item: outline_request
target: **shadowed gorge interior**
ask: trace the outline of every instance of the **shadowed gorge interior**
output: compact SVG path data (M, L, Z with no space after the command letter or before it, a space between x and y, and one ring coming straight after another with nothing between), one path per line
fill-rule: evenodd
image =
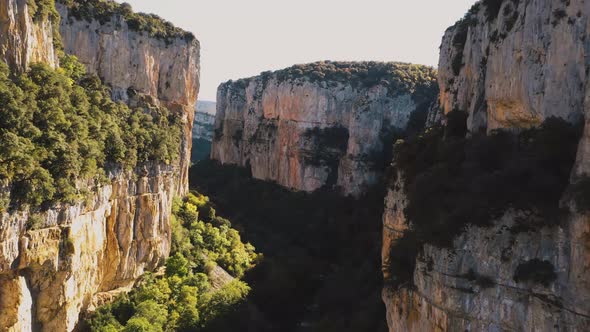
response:
M310 194L292 192L275 184L253 179L249 175L247 170L230 166L222 166L213 161L203 161L191 167L191 187L207 194L218 210L225 213L246 240L254 244L264 257L259 264L246 274L244 279L252 289L247 303L213 327L210 331L226 331L235 328L246 328L252 331L298 331L302 329L312 331L386 331L382 317L384 309L380 299L381 284L380 263L380 229L382 209L382 189L376 187L359 199L347 198L327 190Z

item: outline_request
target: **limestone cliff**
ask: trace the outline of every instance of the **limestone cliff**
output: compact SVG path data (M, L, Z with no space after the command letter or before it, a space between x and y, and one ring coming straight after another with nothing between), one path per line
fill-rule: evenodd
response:
M170 218L172 198L174 194L176 173L173 169L152 165L144 169L142 174L136 181L132 175L118 172L110 174L113 183L103 187L87 202L69 206L55 206L42 214L42 223L37 230L28 230L27 223L31 217L28 212L3 213L1 217L0 250L0 328L10 331L73 331L81 313L93 304L98 293L131 286L139 276L162 265L170 250Z
M425 113L436 94L434 71L426 67L401 64L319 62L308 65L300 65L273 73L264 73L260 76L223 84L218 88L216 121L211 157L225 164L235 164L249 167L255 178L272 181L289 188L306 191L314 191L323 187L339 187L344 194L360 195L368 186L376 183L380 177L386 155L396 134L405 131L414 113L415 120Z
M534 218L529 211L515 210L506 205L505 212L488 227L468 226L453 242L450 249L427 244L420 249L408 284L385 286L383 294L390 331L587 331L590 327L590 220L588 214L566 191L559 204L570 212L551 225L522 230L522 224ZM447 30L443 39L439 69L440 101L444 114L457 109L469 112L468 128L474 132L503 128L520 129L535 126L553 115L574 123L584 116L588 119L588 48L590 7L583 1L553 1L549 0L517 1L482 1L473 7L463 20ZM391 184L385 202L383 245L383 263L385 279L390 279L400 272L391 269L391 253L413 226L404 211L408 203L407 190L403 184L404 174L398 173L397 181ZM573 167L570 189L588 176L589 126L586 119L585 131L578 149L577 160ZM541 273L543 263L554 268L554 281L546 283L524 282L517 278L519 269L529 265L535 273Z
M79 56L91 72L98 73L105 82L111 85L114 97L128 102L130 106L161 105L182 114L186 124L182 142L181 161L168 165L148 163L139 166L133 171L123 171L114 166L107 170L108 184L98 185L85 201L72 204L55 204L33 213L28 208L4 210L0 213L0 331L73 331L81 315L108 292L121 288L129 287L146 271L153 271L164 263L170 249L170 219L172 198L177 194L186 192L191 136L193 109L199 85L199 43L194 39L161 40L128 30L124 17L115 15L110 19L117 24L79 21L68 16L67 7L59 6L62 17L61 33L64 37L65 50ZM0 0L0 59L7 62L14 71L23 71L30 62L41 61L57 67L52 26L55 22L51 15L32 20L29 6L30 0ZM4 182L0 188L3 192L9 189Z
M445 114L455 109L469 112L469 128L474 131L513 127L519 128L537 125L548 117L555 116L574 121L580 119L583 113L585 89L587 80L588 24L590 10L584 1L525 0L519 1L500 1L478 2L463 19L445 32L442 43L439 66L440 101Z
M133 106L139 99L163 106L174 112L179 112L185 125L181 151L181 176L177 194L184 194L188 189L188 170L190 159L192 141L190 137L194 118L194 109L199 89L200 65L200 43L189 33L180 33L169 37L153 36L137 27L120 12L107 12L101 17L82 15L65 5L58 3L57 7L62 17L60 29L65 52L77 56L90 72L98 74L101 79L112 88L113 99L126 101Z
M59 17L51 15L42 18L40 14L36 15L27 4L28 0L1 0L0 5L0 58L16 70L22 71L26 69L28 65L34 62L43 62L55 67L58 61L56 53L54 49L54 25L59 22Z
M212 142L213 138L213 128L215 120L215 115L203 112L198 111L195 113L195 117L193 127L193 139L202 139L207 141Z

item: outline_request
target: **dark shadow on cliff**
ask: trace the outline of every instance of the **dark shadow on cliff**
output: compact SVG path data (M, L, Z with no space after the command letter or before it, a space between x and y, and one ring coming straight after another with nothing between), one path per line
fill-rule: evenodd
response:
M385 312L380 296L382 285L380 262L381 238L381 218L383 207L383 190L375 189L361 199L344 198L332 192L324 191L311 194L292 192L274 184L252 179L246 170L240 168L220 165L212 161L202 161L191 168L191 187L209 196L219 212L230 219L246 240L255 245L258 251L264 254L264 260L246 275L245 280L252 288L248 302L232 313L209 325L208 331L347 331L353 332L372 331L386 331Z

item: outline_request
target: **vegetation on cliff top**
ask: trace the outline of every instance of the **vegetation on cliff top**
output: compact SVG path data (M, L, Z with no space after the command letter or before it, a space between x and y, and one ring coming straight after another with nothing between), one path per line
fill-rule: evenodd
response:
M415 254L426 243L441 247L452 247L454 238L465 230L468 225L488 226L508 209L531 212L530 217L517 220L514 231L532 229L537 227L558 225L563 212L558 203L568 185L570 173L574 163L581 131L579 126L574 126L555 118L549 118L538 128L529 129L516 134L498 130L490 135L475 135L465 138L466 129L464 125L448 123L447 130L433 128L422 134L396 144L395 165L403 175L408 202L405 212L412 229L400 243L405 251L396 248L392 249L392 273L410 267L414 259L403 256L409 253ZM448 120L465 121L466 117L451 115Z
M265 82L272 78L276 78L279 82L286 81L306 80L313 82L340 83L358 88L369 88L379 85L387 87L390 95L395 96L409 93L417 98L434 95L438 92L437 73L435 69L427 66L392 62L351 62L321 61L312 63L295 65L288 68L273 72L263 72L259 77ZM258 78L257 77L225 82L226 86L241 89L245 88L250 80Z
M162 39L169 41L176 38L182 38L188 41L196 40L193 34L176 27L171 23L154 14L137 13L133 12L132 7L127 3L120 4L111 0L56 0L69 8L69 14L79 20L83 19L89 22L96 20L103 24L110 22L113 16L122 16L130 29L139 32L144 32L152 37ZM55 1L53 0L42 0L45 1Z
M48 19L55 20L59 21L60 16L55 6L55 0L27 0L27 6L29 13L34 20L39 21L44 21Z
M129 170L142 162L153 161L171 163L179 157L180 136L182 132L180 118L164 109L131 109L122 103L116 103L111 100L110 92L96 76L86 75L84 67L72 55L61 58L62 67L56 70L42 64L35 64L26 72L16 76L11 73L6 64L0 63L0 182L11 187L9 198L5 191L0 201L0 210L28 205L34 208L42 206L46 203L79 201L88 192L76 185L81 181L92 179L100 181L106 177L105 169L111 166L121 166Z
M229 221L218 216L206 196L196 193L188 195L183 201L175 200L173 205L171 257L166 261L165 275L146 274L130 294L119 297L114 303L100 307L86 322L89 329L96 332L113 331L133 332L138 331L160 332L165 331L202 331L219 317L230 313L244 300L250 289L246 283L237 279L216 281L217 287L213 287L215 275L210 273L216 264L224 268L234 277L240 277L258 261L260 257L249 243L243 243L237 231L231 227Z

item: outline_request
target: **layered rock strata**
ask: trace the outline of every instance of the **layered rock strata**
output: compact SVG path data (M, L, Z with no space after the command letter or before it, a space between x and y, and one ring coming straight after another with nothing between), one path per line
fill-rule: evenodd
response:
M348 75L358 64L329 62L297 66L274 73L265 73L260 76L223 84L218 89L215 129L211 157L223 164L234 164L250 168L253 176L258 179L273 181L292 189L311 192L324 187L337 188L345 194L360 195L369 187L379 181L385 163L383 159L388 153L396 133L400 134L407 128L413 113L425 113L436 95L433 70L425 67L400 64L362 64L371 71L372 66L389 66L394 74L369 84L360 84L353 78L339 80L319 71L324 67L332 66L341 69L336 75ZM395 85L395 79L416 72L424 73L411 86ZM317 67L316 71L306 73L307 67ZM370 73L364 80L371 80Z

